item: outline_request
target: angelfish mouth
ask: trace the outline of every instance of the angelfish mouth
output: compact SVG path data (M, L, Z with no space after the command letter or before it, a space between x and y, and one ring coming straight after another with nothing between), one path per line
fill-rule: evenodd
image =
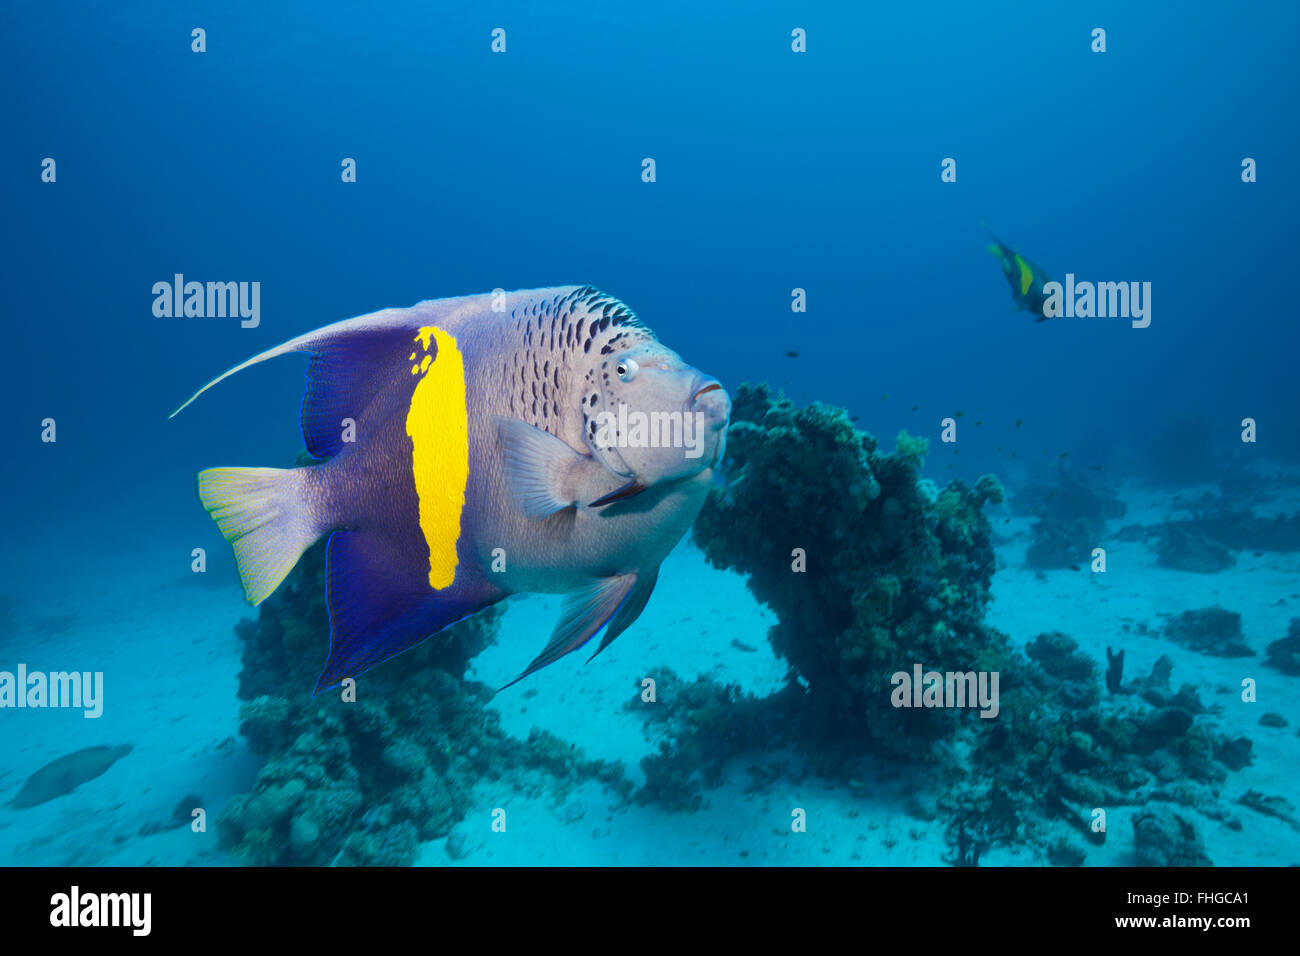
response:
M730 415L731 405L727 392L717 380L707 380L692 395L690 409L698 415L702 424L707 422L707 427L714 431L724 428Z
M722 388L721 384L717 382L712 382L697 390L692 397L692 403L698 401L701 396L715 390L721 390Z

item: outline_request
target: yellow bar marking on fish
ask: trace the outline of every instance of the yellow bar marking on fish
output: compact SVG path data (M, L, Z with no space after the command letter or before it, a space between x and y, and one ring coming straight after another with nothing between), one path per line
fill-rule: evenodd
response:
M1001 247L996 245L990 245L987 250L997 258L1006 276L1011 276L1013 269L1012 262Z
M419 521L429 552L429 585L437 591L453 584L458 560L456 547L461 531L461 521L469 470L468 428L463 357L453 336L437 327L420 328L417 339L428 352L431 338L437 344L436 358L427 354L419 367L412 369L423 373L412 394L405 426L412 443L412 471L419 504Z
M1019 268L1020 272L1020 289L1021 295L1026 295L1033 281L1033 273L1032 269L1019 254L1015 254L1015 261Z

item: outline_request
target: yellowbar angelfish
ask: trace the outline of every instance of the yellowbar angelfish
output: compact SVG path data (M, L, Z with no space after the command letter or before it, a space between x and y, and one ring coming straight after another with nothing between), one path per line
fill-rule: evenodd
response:
M316 684L317 693L407 650L443 628L517 592L565 593L562 616L545 648L519 676L527 675L601 635L598 653L638 618L655 585L660 562L695 521L722 454L731 404L724 388L668 350L624 304L588 285L428 301L346 320L292 339L227 371L181 405L241 369L293 351L311 355L300 423L307 450L322 464L294 469L220 467L198 474L198 495L233 548L247 599L256 605L273 592L312 543L327 535L330 656Z
M993 242L987 247L989 252L998 259L1010 287L1017 309L1032 312L1036 321L1044 321L1051 316L1045 314L1044 307L1047 297L1044 291L1044 285L1052 280L1045 272L997 239L990 231Z

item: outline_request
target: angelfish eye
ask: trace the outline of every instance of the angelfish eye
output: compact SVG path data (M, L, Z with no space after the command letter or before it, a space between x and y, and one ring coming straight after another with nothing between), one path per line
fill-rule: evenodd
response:
M625 382L630 382L635 376L638 369L637 363L631 359L626 359L619 362L616 367L616 371L621 380Z

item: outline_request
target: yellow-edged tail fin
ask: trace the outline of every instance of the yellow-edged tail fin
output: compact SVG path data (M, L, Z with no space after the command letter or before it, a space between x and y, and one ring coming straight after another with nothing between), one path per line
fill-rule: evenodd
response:
M309 514L302 492L305 469L218 467L198 473L198 492L203 505L211 514L224 537L231 543L246 597L250 604L257 605L274 591L293 568L302 554L322 534Z

